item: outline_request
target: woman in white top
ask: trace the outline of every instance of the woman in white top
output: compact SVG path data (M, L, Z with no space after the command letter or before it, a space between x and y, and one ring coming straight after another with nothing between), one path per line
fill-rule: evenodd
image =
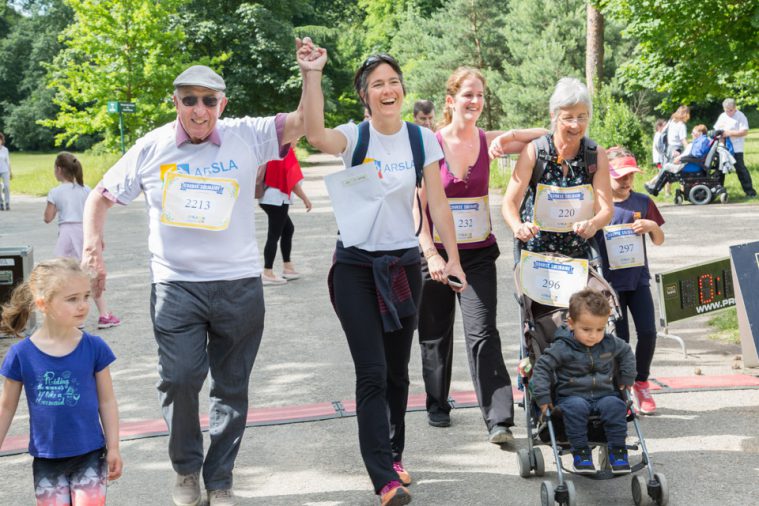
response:
M12 174L11 170L8 150L5 146L5 139L4 134L0 133L0 182L2 185L2 200L0 200L0 210L10 210L10 181L12 178Z
M83 245L83 218L85 201L90 192L90 188L83 183L83 170L80 161L72 154L68 152L60 152L56 158L54 166L55 177L61 184L49 192L43 218L46 224L52 222L58 216L59 233L54 253L55 257L68 257L75 258L81 261ZM113 315L108 308L103 294L93 297L99 313L98 325L99 329L114 327L121 324L120 319Z
M690 118L690 111L689 106L681 105L672 115L667 126L667 160L664 162L670 162L676 157L682 154L684 148L687 143L687 122Z
M395 59L385 54L371 55L362 64L354 77L354 86L360 99L371 115L367 123L360 127L350 122L331 130L324 126L324 100L321 87L321 72L327 60L325 49L312 46L309 38L303 42L309 63L304 73L304 111L306 137L313 146L324 152L341 156L347 167L369 163L377 169L384 197L364 241L351 247L345 247L339 238L331 278L334 306L346 335L356 370L356 405L361 453L375 490L384 506L407 504L411 498L406 487L412 480L401 462L405 436L404 423L409 384L408 366L422 284L418 246L413 217L418 176L413 154L417 147L424 150L423 175L430 212L448 257L445 267L438 280L445 283L453 276L458 278L454 291L462 291L467 285L460 263L451 211L441 184L439 162L444 157L440 146L429 129L403 122L401 112L405 91L401 69ZM362 146L369 136L365 157L353 165L354 147ZM415 128L423 147L411 145Z

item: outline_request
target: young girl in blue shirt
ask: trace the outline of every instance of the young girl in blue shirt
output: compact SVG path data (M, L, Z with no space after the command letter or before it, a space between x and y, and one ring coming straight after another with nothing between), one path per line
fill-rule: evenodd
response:
M9 303L3 305L0 331L20 336L34 308L43 314L42 325L30 336L13 345L8 352L0 368L0 373L5 379L0 400L0 447L5 438L19 403L22 386L25 391L29 410L30 430L29 452L34 457L33 474L37 506L64 504L93 506L105 504L107 481L119 478L122 471L122 460L120 456L118 410L108 365L116 358L102 338L78 330L89 312L90 281L75 259L59 258L37 264L27 281L14 290Z

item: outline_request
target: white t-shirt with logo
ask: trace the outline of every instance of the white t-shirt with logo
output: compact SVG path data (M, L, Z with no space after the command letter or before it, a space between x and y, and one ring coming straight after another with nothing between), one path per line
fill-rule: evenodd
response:
M740 111L736 110L732 118L725 113L720 114L717 121L714 125L714 129L727 130L749 130L749 125L746 116ZM735 153L743 153L745 144L745 136L743 137L730 137Z
M217 127L222 141L220 147L209 141L198 144L185 143L177 147L175 139L175 122L157 128L139 140L103 177L102 186L122 204L127 204L144 191L149 217L149 245L153 281L208 281L231 280L260 276L262 270L255 235L255 204L254 195L257 167L271 160L281 158L274 117L260 118L219 119ZM228 227L218 231L169 225L161 221L163 189L163 175L171 171L192 176L235 180L239 186L239 192L233 207Z
M386 251L411 248L419 246L413 216L413 207L416 203L415 195L416 173L405 121L397 133L390 135L382 135L370 125L370 138L365 163L372 162L381 173L381 181L386 190L385 199L375 222L366 241L354 246L367 251ZM422 139L424 148L424 166L429 165L444 158L443 152L432 131L421 126ZM347 138L346 150L340 154L346 167L350 167L358 135L358 126L353 123L348 123L335 128Z
M84 207L90 188L86 186L81 186L72 182L64 182L50 191L47 197L47 201L56 207L59 224L68 223L82 223Z

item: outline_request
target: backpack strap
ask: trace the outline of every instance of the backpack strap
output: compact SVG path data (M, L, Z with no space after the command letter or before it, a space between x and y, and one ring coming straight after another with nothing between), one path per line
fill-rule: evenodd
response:
M408 135L412 153L416 174L416 186L421 188L425 159L425 155L423 139L420 126L410 122L406 122Z
M530 186L535 188L540 180L545 170L547 163L550 159L550 147L548 135L544 135L532 141L535 147L536 153L536 160L530 180Z
M597 170L598 153L597 151L598 147L596 142L586 136L584 139L585 148L584 159L586 169L590 176L591 176L591 182Z
M365 120L358 125L358 136L356 144L353 151L352 157L351 166L357 166L363 164L365 158L368 150L370 133L369 122Z

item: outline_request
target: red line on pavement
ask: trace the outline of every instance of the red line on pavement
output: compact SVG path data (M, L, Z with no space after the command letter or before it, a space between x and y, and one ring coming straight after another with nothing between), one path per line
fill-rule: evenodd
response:
M337 410L334 403L327 402L304 405L285 406L250 409L247 414L247 426L271 425L320 420L356 415L356 404L354 400L345 400L341 402L343 409L341 413ZM720 376L692 376L652 378L650 385L651 389L675 393L679 390L759 387L759 377L743 374ZM122 421L120 425L120 435L122 439L132 439L167 434L167 427L162 419L134 421ZM0 456L25 452L29 442L28 436L8 436L5 440L0 452ZM478 405L475 391L462 391L449 394L457 408L474 407ZM408 401L408 410L424 410L426 401L426 394L411 394ZM201 415L199 419L203 430L208 430L208 415ZM518 402L524 395L514 387L514 400Z

